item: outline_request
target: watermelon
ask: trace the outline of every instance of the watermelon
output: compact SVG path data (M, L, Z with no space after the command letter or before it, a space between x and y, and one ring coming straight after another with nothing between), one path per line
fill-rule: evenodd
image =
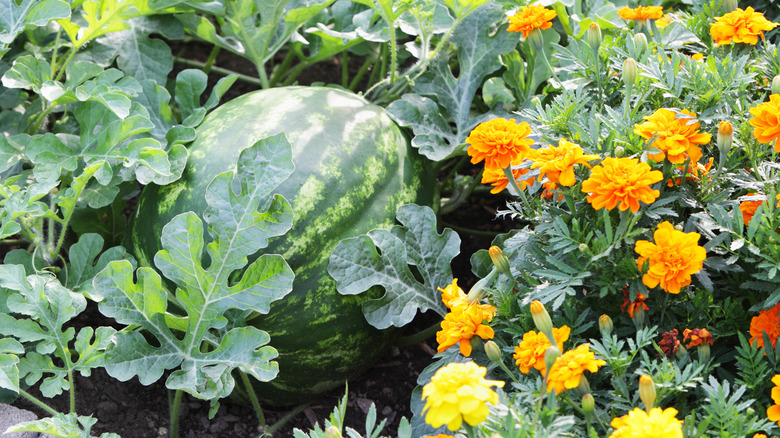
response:
M334 280L326 273L329 255L339 241L381 227L388 228L393 224L397 207L405 203L431 204L433 178L424 160L410 146L407 138L381 107L371 104L359 96L339 89L320 87L284 87L249 93L224 104L208 115L197 131L197 138L189 147L189 160L182 178L167 186L148 185L142 192L129 234L129 248L142 266L153 266L153 255L159 250L162 227L178 214L189 210L201 215L207 206L203 197L206 187L218 173L235 168L240 151L263 138L283 132L292 144L295 172L278 190L293 205L294 217L293 227L286 235L273 239L263 252L282 254L295 273L293 293L272 304L269 314L253 318L250 323L271 334L271 343L278 351L279 374L271 383L257 383L256 390L261 401L274 405L288 405L310 400L312 396L342 385L372 365L385 350L392 337L390 333L377 330L366 323L361 311L361 303L382 294L382 290L372 290L358 296L343 296L337 293Z

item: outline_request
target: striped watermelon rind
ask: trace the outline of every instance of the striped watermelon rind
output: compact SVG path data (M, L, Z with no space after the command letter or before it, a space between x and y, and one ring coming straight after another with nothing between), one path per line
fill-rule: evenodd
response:
M361 97L339 89L320 87L284 87L252 92L226 103L211 113L197 130L198 137L189 148L190 157L182 179L165 186L149 185L143 190L129 234L128 246L142 266L152 266L153 255L159 250L162 226L179 213L190 210L202 215L206 205L203 196L205 188L215 175L234 168L240 151L263 138L284 132L293 147L294 174L278 189L292 204L295 217L292 229L284 236L272 240L262 253L281 253L296 273L293 292L282 300L272 303L269 314L256 316L250 323L271 334L271 345L279 351L279 376L271 382L255 385L260 401L274 405L292 404L310 400L312 396L342 385L372 365L385 350L392 337L392 331L381 332L367 324L360 308L365 300L382 296L382 289L375 288L355 297L337 294L335 282L326 272L331 251L342 239L365 233L374 228L388 228L393 225L397 208L404 203L431 204L434 177L397 125L388 117L383 108L370 104Z

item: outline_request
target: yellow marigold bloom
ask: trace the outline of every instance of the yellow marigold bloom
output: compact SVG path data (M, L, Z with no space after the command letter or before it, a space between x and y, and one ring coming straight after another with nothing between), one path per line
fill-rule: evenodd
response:
M528 38L528 35L535 29L539 29L544 30L552 27L551 21L557 16L556 12L539 5L523 6L519 12L509 17L510 24L507 30L511 32L522 32L524 38Z
M757 44L759 35L764 40L763 31L767 31L771 30L779 24L767 20L762 13L755 11L751 6L744 10L739 8L720 17L716 17L716 22L711 23L710 33L714 42L719 46L733 43L745 43L753 45Z
M655 161L661 161L666 157L671 162L677 164L683 163L688 156L692 163L698 162L702 155L701 149L698 145L707 144L711 139L711 134L699 132L700 123L695 121L696 114L683 109L680 113L669 109L661 108L645 118L646 122L635 125L635 133L646 139L656 138L652 145L662 152L654 154L648 154L649 158Z
M767 415L769 420L780 423L780 374L776 374L771 380L775 387L772 388L771 392L771 396L775 404L771 406L767 409Z
M485 168L482 175L481 183L486 184L491 184L494 188L489 192L495 194L499 193L505 189L509 183L509 182L502 168L486 167ZM524 175L530 172L530 168L517 168L512 169L512 173L517 181L520 189L525 189L533 184L535 180L535 176L520 180ZM517 166L523 161L523 157L520 157L512 162L512 166Z
M663 410L660 408L652 408L648 413L640 408L636 408L621 417L614 418L610 424L616 429L610 436L610 438L683 438L682 427L683 421L676 418L677 410L673 408L668 408Z
M756 344L758 348L764 348L764 342L763 333L767 334L772 345L772 348L776 346L777 340L780 335L780 303L770 309L760 311L758 316L752 317L749 332L751 336L749 341L751 345Z
M453 308L453 302L459 303L465 301L467 296L464 290L460 288L457 284L457 278L454 278L452 284L446 286L444 289L438 287L438 290L442 292L442 300L445 305L449 308Z
M547 392L555 391L557 395L567 389L572 389L579 386L581 376L586 369L593 374L599 370L597 369L607 363L604 360L596 359L594 353L589 350L589 344L582 344L574 349L566 352L556 359L549 372L547 379L548 383Z
M756 433L752 438L766 438L768 437L764 434L760 433Z
M506 168L519 158L523 158L531 151L530 146L534 144L534 140L526 137L531 134L530 126L527 122L515 123L515 119L496 118L480 124L471 131L465 142L470 145L467 150L468 155L471 156L471 163L476 164L484 160L486 169L496 169L500 171Z
M492 339L494 335L494 330L489 326L482 324L485 320L491 321L496 309L492 306L475 303L471 304L464 303L459 305L454 306L441 323L442 330L436 333L436 338L439 345L437 351L440 353L452 346L458 343L461 354L466 357L470 356L472 350L470 341L473 336L478 336L483 339Z
M780 152L780 145L777 141L780 137L780 95L776 94L771 94L769 102L764 102L748 110L753 117L748 121L754 128L753 133L754 137L761 143L768 143L775 142L775 151Z
M541 332L529 331L523 335L523 339L515 349L513 356L516 364L521 372L525 374L529 373L531 368L535 368L541 372L544 377L546 370L544 356L547 349L551 344L545 334ZM552 333L558 346L562 348L565 341L569 340L570 329L567 325L560 328L553 328Z
M639 209L639 200L649 205L660 196L660 191L651 189L651 185L663 180L663 172L652 169L647 163L641 162L635 158L618 158L606 157L601 164L593 167L589 178L582 183L582 192L590 193L586 200L597 210L604 208L611 210L617 206L621 212L630 208L635 214Z
M546 148L538 150L533 160L532 169L540 168L539 182L546 176L549 182L569 187L575 185L574 164L587 164L587 161L598 159L599 155L585 155L581 147L564 139L560 139L557 147L550 145Z
M675 294L679 293L681 288L690 284L692 275L703 268L703 262L706 257L706 250L697 244L701 234L695 232L687 233L674 229L671 223L667 221L660 224L654 234L655 244L644 240L636 241L635 250L640 256L636 263L641 271L645 262L649 260L649 271L643 275L643 283L649 288L653 288L659 285L664 291Z
M623 19L630 20L644 20L651 19L656 20L662 18L663 14L663 8L660 6L648 6L646 7L640 6L636 8L623 7L618 12Z
M662 17L656 20L656 26L660 29L661 29L670 24L674 21L673 17L668 14L664 14Z
M465 363L451 363L438 370L434 375L429 383L423 387L422 398L425 402L423 409L425 413L425 421L433 427L438 428L446 424L449 430L458 430L464 420L471 425L476 425L485 420L490 410L485 403L498 404L498 394L492 390L491 386L503 387L504 381L484 379L487 369L472 362Z

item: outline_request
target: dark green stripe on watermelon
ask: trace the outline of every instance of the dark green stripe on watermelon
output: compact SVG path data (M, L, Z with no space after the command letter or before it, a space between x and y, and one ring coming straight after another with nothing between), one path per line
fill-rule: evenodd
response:
M201 216L206 206L203 194L213 177L228 169L234 169L240 151L266 137L283 131L292 145L295 173L277 190L292 203L295 216L292 230L283 236L272 240L263 253L281 253L295 272L294 290L288 297L272 304L270 313L251 322L271 335L271 345L279 350L279 376L269 384L257 384L260 400L273 404L290 404L309 400L312 395L340 386L370 366L388 345L390 335L368 326L360 310L361 303L384 292L375 289L359 296L341 296L336 292L335 283L327 274L327 263L331 252L340 240L393 224L397 207L405 203L431 204L433 177L401 131L380 107L370 104L359 96L337 89L318 87L289 87L259 91L245 95L223 105L210 114L198 129L198 138L189 148L190 157L182 179L165 187L150 185L142 193L131 231L131 248L142 266L151 266L154 254L159 250L162 226L179 213L193 210Z

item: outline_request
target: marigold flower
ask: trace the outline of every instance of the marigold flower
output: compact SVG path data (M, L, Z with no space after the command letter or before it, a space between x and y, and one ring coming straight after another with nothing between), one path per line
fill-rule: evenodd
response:
M701 149L698 145L707 144L711 139L711 134L699 132L700 123L695 121L696 114L684 109L678 112L662 107L649 116L645 116L646 122L635 125L635 133L646 139L656 138L652 146L660 150L660 153L648 154L649 158L655 161L661 161L666 157L671 163L679 164L684 162L687 157L692 162L698 162L702 155Z
M485 420L490 410L485 403L498 404L498 394L490 388L494 386L503 387L504 381L484 379L487 369L472 362L465 363L451 363L443 367L436 372L429 383L423 387L422 398L425 402L423 409L425 413L425 421L433 427L438 428L446 424L449 430L458 430L464 420L469 424L473 426Z
M777 141L780 137L780 95L776 94L769 95L770 100L748 110L753 117L748 121L754 128L753 133L754 137L761 143L768 143L775 142L775 151L780 152L780 145Z
M770 309L760 311L758 316L752 317L749 332L751 336L749 341L751 345L756 344L758 348L764 348L764 340L763 333L767 334L771 343L773 348L776 346L778 337L780 334L780 302Z
M775 404L771 406L767 409L767 415L769 420L771 421L780 423L780 374L776 374L770 381L776 386L772 388L771 393L771 397Z
M596 359L594 353L589 350L589 344L582 344L577 347L564 353L556 359L549 371L547 378L548 383L547 392L555 391L557 395L567 389L572 389L579 386L581 376L586 369L593 374L599 370L597 369L607 363L604 360Z
M646 409L649 409L653 407L656 396L656 392L655 385L653 381L651 376L647 375L640 376L638 391L640 398L645 405Z
M663 14L663 8L660 6L648 6L646 7L640 6L636 8L623 7L618 12L621 17L626 20L641 20L654 19L654 20L662 18Z
M714 158L712 156L705 165L699 162L695 163L689 163L686 175L686 181L700 182L707 176L708 176L714 162ZM667 182L667 186L671 187L680 184L682 179L680 176L676 178L670 178ZM685 166L676 166L676 170L681 174L685 170Z
M638 267L641 271L645 262L649 260L649 268L643 277L643 283L649 288L653 288L659 285L664 291L675 294L679 293L681 288L690 284L692 275L703 268L703 262L706 257L706 250L697 244L701 234L695 232L687 233L674 229L671 223L667 221L660 224L654 234L655 244L644 240L636 241L635 250L640 256L637 260Z
M467 152L471 159L471 164L476 164L484 160L486 169L495 169L502 171L519 158L523 158L531 151L530 146L534 144L534 140L526 137L531 134L530 126L527 122L515 123L515 119L496 118L482 123L473 129L465 141L469 146Z
M528 38L529 34L535 29L539 29L543 30L553 27L551 22L557 15L556 11L548 9L542 6L535 5L521 7L520 11L509 17L510 24L507 30L511 32L522 32L524 38Z
M674 21L674 17L668 14L664 14L662 17L657 19L656 22L656 26L660 29L661 29L672 23Z
M719 46L734 43L745 43L753 45L757 44L759 35L764 40L763 31L767 31L771 30L779 24L767 20L762 13L755 11L751 6L744 10L739 8L720 17L715 17L717 22L711 23L710 33L714 42Z
M764 434L760 433L756 433L752 438L766 438L768 437Z
M541 332L529 331L523 335L523 339L515 349L513 356L516 364L521 372L525 374L529 373L531 368L535 368L541 372L544 377L546 370L544 356L547 349L551 344L545 334ZM562 348L565 341L569 340L570 329L567 325L560 328L553 328L552 333L558 346Z
M632 301L630 299L627 286L623 286L623 295L624 301L620 308L621 310L626 312L633 319L636 311L640 308L644 310L650 310L645 302L646 296L641 293L637 293L636 299Z
M486 184L491 184L494 188L489 192L495 194L499 193L505 189L509 183L503 168L485 167L482 176L481 183ZM523 190L534 184L536 178L534 176L524 179L520 179L525 175L530 172L530 168L513 168L512 173L521 190ZM516 166L525 160L521 157L517 157L519 158L512 162L512 166Z
M678 332L677 328L672 330L664 333L663 332L661 341L658 342L658 345L661 349L666 357L670 358L675 355L679 348L680 344L678 337Z
M454 437L450 435L440 434L439 435L433 436L429 435L424 438L454 438Z
M765 200L758 200L756 201L744 201L740 203L739 208L742 213L743 217L743 222L746 226L750 223L758 208L760 206L766 202ZM776 198L778 201L777 207L780 207L780 193ZM758 194L752 193L745 196L758 196Z
M470 356L472 350L470 341L473 336L478 336L483 339L491 339L494 335L494 330L489 326L482 324L485 320L491 321L496 309L492 306L475 303L471 304L464 303L459 305L454 306L441 323L442 330L436 333L436 338L439 345L437 351L440 353L452 346L458 343L461 354L466 357Z
M688 348L690 348L701 345L713 345L713 339L712 335L706 328L698 329L699 328L691 329L686 328L683 332L684 340L686 342L690 341L687 345Z
M649 204L655 201L660 195L659 190L652 190L649 186L662 180L663 176L662 172L652 170L648 164L640 162L635 158L618 158L606 157L601 164L593 167L589 178L582 183L582 191L591 194L586 198L596 210L603 208L611 210L618 206L620 211L624 211L630 208L635 214L639 209L639 201Z
M543 190L540 196L540 200L541 199L549 200L553 198L555 194L554 191L558 189L557 184L549 181L542 184ZM561 201L564 199L564 195L561 193L559 193L556 199L557 201Z
M536 155L533 159L532 169L536 168L540 168L539 182L546 176L549 182L569 187L575 185L574 164L587 164L587 161L598 159L599 155L585 155L581 147L564 139L560 139L557 147L550 145L546 148L538 150Z
M682 427L683 421L676 418L677 410L673 408L662 409L660 408L652 408L647 412L639 408L635 408L622 417L613 418L611 425L616 429L610 436L610 438L655 438L659 437L670 438L683 438Z

